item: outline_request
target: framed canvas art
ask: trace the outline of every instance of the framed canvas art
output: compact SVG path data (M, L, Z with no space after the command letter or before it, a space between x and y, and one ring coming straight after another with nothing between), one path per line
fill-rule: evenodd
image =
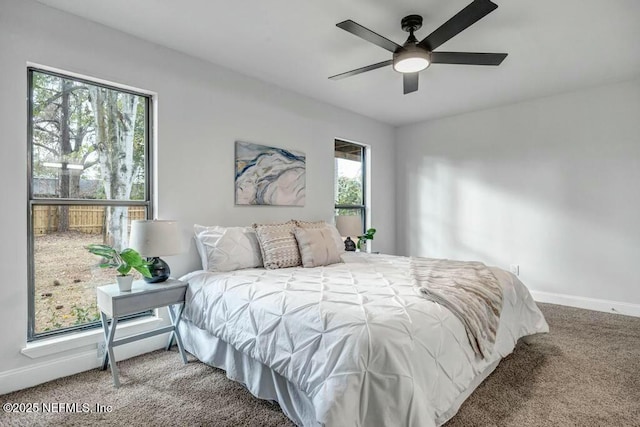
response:
M297 151L250 143L237 141L235 145L235 205L266 205L289 206L304 206L306 194L306 161L305 154Z

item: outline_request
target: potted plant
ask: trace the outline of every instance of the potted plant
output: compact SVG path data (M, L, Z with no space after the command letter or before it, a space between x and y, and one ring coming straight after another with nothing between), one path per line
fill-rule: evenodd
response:
M376 229L374 228L370 228L366 230L366 232L362 235L358 236L358 240L357 247L359 250L364 251L366 252L367 240L373 240Z
M91 244L85 248L91 253L103 257L105 261L100 264L100 268L116 268L120 274L117 277L118 284L120 291L131 291L133 277L129 274L131 269L135 269L145 277L150 278L151 274L149 268L150 262L146 261L136 250L129 248L124 249L120 252L116 251L113 247L107 245L97 244Z

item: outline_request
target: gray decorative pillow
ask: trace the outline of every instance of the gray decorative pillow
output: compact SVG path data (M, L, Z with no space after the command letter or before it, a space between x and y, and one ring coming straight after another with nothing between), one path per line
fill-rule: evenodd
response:
M290 221L286 223L274 224L253 224L260 247L265 269L274 269L301 266L301 259L297 242L294 235L294 230L296 226L295 221Z
M322 221L311 222L305 221L301 221L295 220L298 227L306 229L316 229L323 228L327 230L330 234L334 242L339 255L345 252L345 247L344 242L339 232L336 227L332 224Z
M325 227L317 228L304 228L296 227L294 232L300 252L303 266L307 268L329 265L341 262L340 255L335 244L335 241L329 228Z

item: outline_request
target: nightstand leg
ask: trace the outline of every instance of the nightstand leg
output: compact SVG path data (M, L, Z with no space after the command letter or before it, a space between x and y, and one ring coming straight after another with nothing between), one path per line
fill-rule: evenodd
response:
M106 349L107 341L108 343L109 327L107 317L104 313L101 312L101 319L102 323L104 340L105 344L105 351L103 355L103 359L102 363L101 370L106 370L108 365L109 359L109 355Z
M170 334L170 335L166 349L169 350L173 342L174 337L175 337L182 360L183 364L187 364L187 360L182 341L178 328L181 318L182 313L184 309L184 303L178 305L178 312L174 312L173 306L168 306L169 315L173 325L174 329Z
M175 330L171 332L170 333L169 337L165 350L169 351L173 344L174 339L175 335ZM175 314L173 310L173 305L166 306L167 307L172 325L174 325L174 329L175 327Z
M105 334L105 338L107 350L104 357L102 369L105 370L108 362L110 365L114 384L115 388L120 386L118 369L117 364L115 360L113 349L113 340L114 340L117 322L117 318L115 316L112 320L110 329L108 327L108 323L106 315L102 312L101 314L102 321ZM108 335L106 334L108 329Z

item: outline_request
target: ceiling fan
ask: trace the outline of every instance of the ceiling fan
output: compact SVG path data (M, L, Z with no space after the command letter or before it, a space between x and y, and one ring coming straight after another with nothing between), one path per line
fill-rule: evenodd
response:
M499 6L489 0L475 0L421 41L415 39L414 32L421 28L423 19L421 15L411 15L404 17L401 21L402 29L410 34L407 40L402 46L374 32L351 20L340 22L336 26L393 53L392 59L332 76L328 79L337 80L380 68L385 66L392 65L394 70L403 74L404 95L418 90L418 73L426 68L432 63L468 65L500 65L507 53L446 52L433 52L438 47L490 13Z

